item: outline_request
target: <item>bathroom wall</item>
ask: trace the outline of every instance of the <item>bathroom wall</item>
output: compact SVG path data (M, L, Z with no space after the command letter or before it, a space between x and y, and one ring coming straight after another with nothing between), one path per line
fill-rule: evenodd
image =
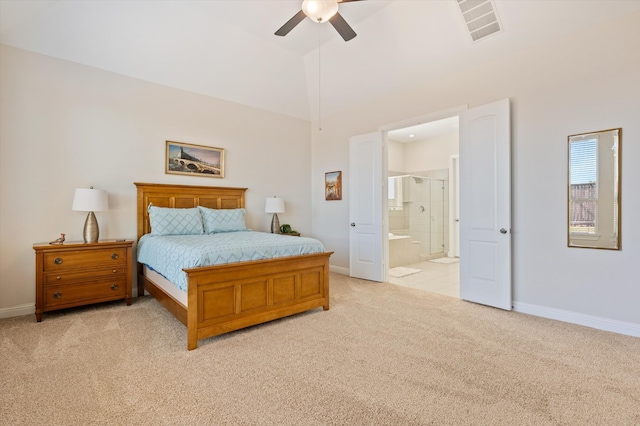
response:
M449 133L443 134L427 140L405 144L404 155L404 161L405 171L413 173L417 171L449 169L449 156L459 154L458 143L459 136L457 129L452 129Z

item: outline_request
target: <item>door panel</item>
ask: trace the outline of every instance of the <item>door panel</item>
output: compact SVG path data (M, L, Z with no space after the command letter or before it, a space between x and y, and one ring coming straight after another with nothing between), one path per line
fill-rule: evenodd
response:
M459 244L459 193L459 155L451 155L449 161L449 248L448 257L460 257Z
M355 136L350 139L350 185L349 189L350 209L350 276L375 281L383 281L384 277L383 245L382 234L383 225L382 220L382 193L384 186L382 182L382 135L380 131L370 134Z
M500 101L462 112L460 116L460 294L462 299L508 310L512 309L511 256L510 143L510 106L508 98Z

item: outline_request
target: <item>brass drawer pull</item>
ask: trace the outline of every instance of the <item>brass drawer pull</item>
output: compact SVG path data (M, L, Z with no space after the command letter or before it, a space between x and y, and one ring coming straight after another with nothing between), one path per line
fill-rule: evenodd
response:
M120 287L116 284L113 284L111 287L112 291L113 289L114 291L118 289Z
M113 253L111 256L111 258L115 260L119 258L119 255L117 253Z
M59 258L55 258L54 263L58 265L62 264L63 263L63 259L58 257Z
M61 278L61 276L56 276L56 280L60 280Z
M117 270L112 270L112 273L117 273Z
M56 299L60 299L62 296L63 295L59 292L57 292L53 294L53 297Z

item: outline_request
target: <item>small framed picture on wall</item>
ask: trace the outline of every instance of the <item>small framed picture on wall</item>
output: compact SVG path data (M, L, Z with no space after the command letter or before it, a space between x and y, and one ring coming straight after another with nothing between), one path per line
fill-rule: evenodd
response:
M325 200L342 200L342 171L326 172L325 175Z

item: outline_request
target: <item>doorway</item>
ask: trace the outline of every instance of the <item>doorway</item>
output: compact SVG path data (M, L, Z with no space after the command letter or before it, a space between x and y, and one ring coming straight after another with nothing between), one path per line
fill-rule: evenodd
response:
M393 284L410 287L459 298L459 258L456 251L459 244L455 224L457 217L457 196L458 192L456 174L457 160L459 141L458 115L447 118L387 131L388 189L387 219L388 227L388 281Z
M512 310L511 199L511 109L509 97L473 108L458 107L423 117L381 127L374 133L350 137L350 186L356 195L350 202L350 276L375 281L388 281L388 193L387 170L384 166L392 156L388 155L387 135L390 131L450 117L459 117L459 173L460 253L458 286L460 299L508 310ZM359 263L364 266L369 275L360 272L353 266ZM423 157L403 154L400 158L404 160ZM446 262L456 262L457 259L447 258ZM361 155L357 155L357 148L362 148Z

